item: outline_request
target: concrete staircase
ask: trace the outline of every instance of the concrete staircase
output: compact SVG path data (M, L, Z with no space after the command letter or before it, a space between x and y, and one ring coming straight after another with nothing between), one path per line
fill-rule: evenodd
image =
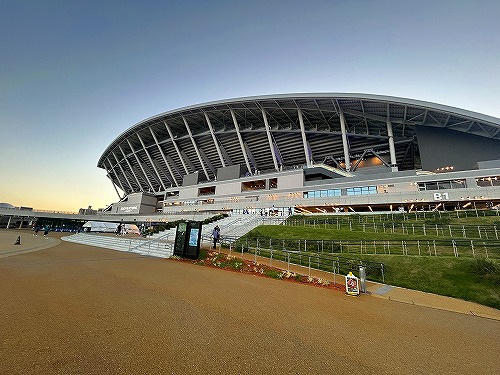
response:
M262 220L260 216L248 214L244 214L240 215L232 215L223 219L217 221L204 226L202 230L202 236L211 236L214 227L217 225L221 228L221 236L236 237L240 237L247 233L256 227L262 224Z
M227 243L231 243L260 225L280 225L287 217L269 217L251 214L235 214L204 226L202 230L202 239L204 244L212 244L212 231L217 224L221 230L221 242Z
M127 238L91 233L80 233L60 238L65 241L83 244L98 247L132 253L148 256L167 258L173 255L173 237L172 240L160 236L159 238L154 239L132 238Z
M77 243L148 256L167 258L173 255L173 248L175 239L176 227L145 238L139 237L135 238L117 237L113 235L98 233L79 233L61 238L65 241ZM259 225L275 225L279 224L287 218L285 217L264 217L259 215L247 214L233 215L212 223L203 226L202 231L202 243L209 246L212 242L211 236L213 228L217 225L221 228L221 241L229 243L244 235Z
M156 233L150 236L148 236L148 239L152 239L156 240L158 239L162 240L173 241L175 240L176 230L177 228L175 227L168 230L162 231L158 233Z

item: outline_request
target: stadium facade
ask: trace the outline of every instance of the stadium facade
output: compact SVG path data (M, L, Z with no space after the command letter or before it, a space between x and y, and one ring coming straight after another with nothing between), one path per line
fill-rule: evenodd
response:
M163 113L141 121L118 136L105 150L98 162L98 167L105 169L120 199L106 209L107 214L169 214L237 212L285 215L293 213L358 212L400 210L449 210L467 208L498 208L500 201L500 119L465 110L423 101L378 95L321 93L276 95L240 98L195 105Z

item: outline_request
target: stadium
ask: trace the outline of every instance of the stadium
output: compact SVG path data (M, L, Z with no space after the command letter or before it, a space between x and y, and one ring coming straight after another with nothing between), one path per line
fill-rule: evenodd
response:
M169 215L235 213L286 216L293 213L375 212L498 208L500 203L500 119L462 109L412 99L366 94L307 93L258 96L218 101L186 107L162 113L139 122L118 136L107 148L98 161L98 167L105 170L120 199L104 211L109 214L163 214Z

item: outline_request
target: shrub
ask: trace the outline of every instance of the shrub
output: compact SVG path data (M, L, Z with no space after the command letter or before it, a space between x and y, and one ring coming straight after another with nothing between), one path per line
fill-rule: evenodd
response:
M282 278L282 272L278 270L270 269L266 269L264 272L265 275L269 277L276 278L274 279Z

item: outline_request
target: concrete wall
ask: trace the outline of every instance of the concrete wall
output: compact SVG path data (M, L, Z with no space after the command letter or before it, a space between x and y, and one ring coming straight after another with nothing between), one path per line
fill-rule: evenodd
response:
M433 171L440 167L453 166L455 170L462 170L477 169L477 163L480 161L495 160L500 158L500 141L462 132L454 131L442 128L433 128L421 126L417 126L416 130L422 166L423 170Z
M148 194L144 193L135 193L131 194L127 197L127 201L123 202L114 203L111 212L115 214L150 214L156 212L156 208L157 198L153 195Z
M245 168L239 164L235 165L221 168L217 169L217 181L224 181L236 179L240 178L240 177L245 175L246 166Z
M479 169L499 168L500 168L500 159L496 159L498 160L481 161L477 163ZM500 154L500 151L499 152Z
M188 174L183 176L183 181L182 186L188 186L197 185L200 181L200 177L199 172L193 172L195 173Z
M198 197L198 188L200 188L197 185L193 186L185 187L179 190L179 199L184 200L189 199L196 200Z
M297 172L293 174L289 174L281 176L278 177L278 189L287 189L291 188L302 187L304 184L304 179L302 170L297 170Z

